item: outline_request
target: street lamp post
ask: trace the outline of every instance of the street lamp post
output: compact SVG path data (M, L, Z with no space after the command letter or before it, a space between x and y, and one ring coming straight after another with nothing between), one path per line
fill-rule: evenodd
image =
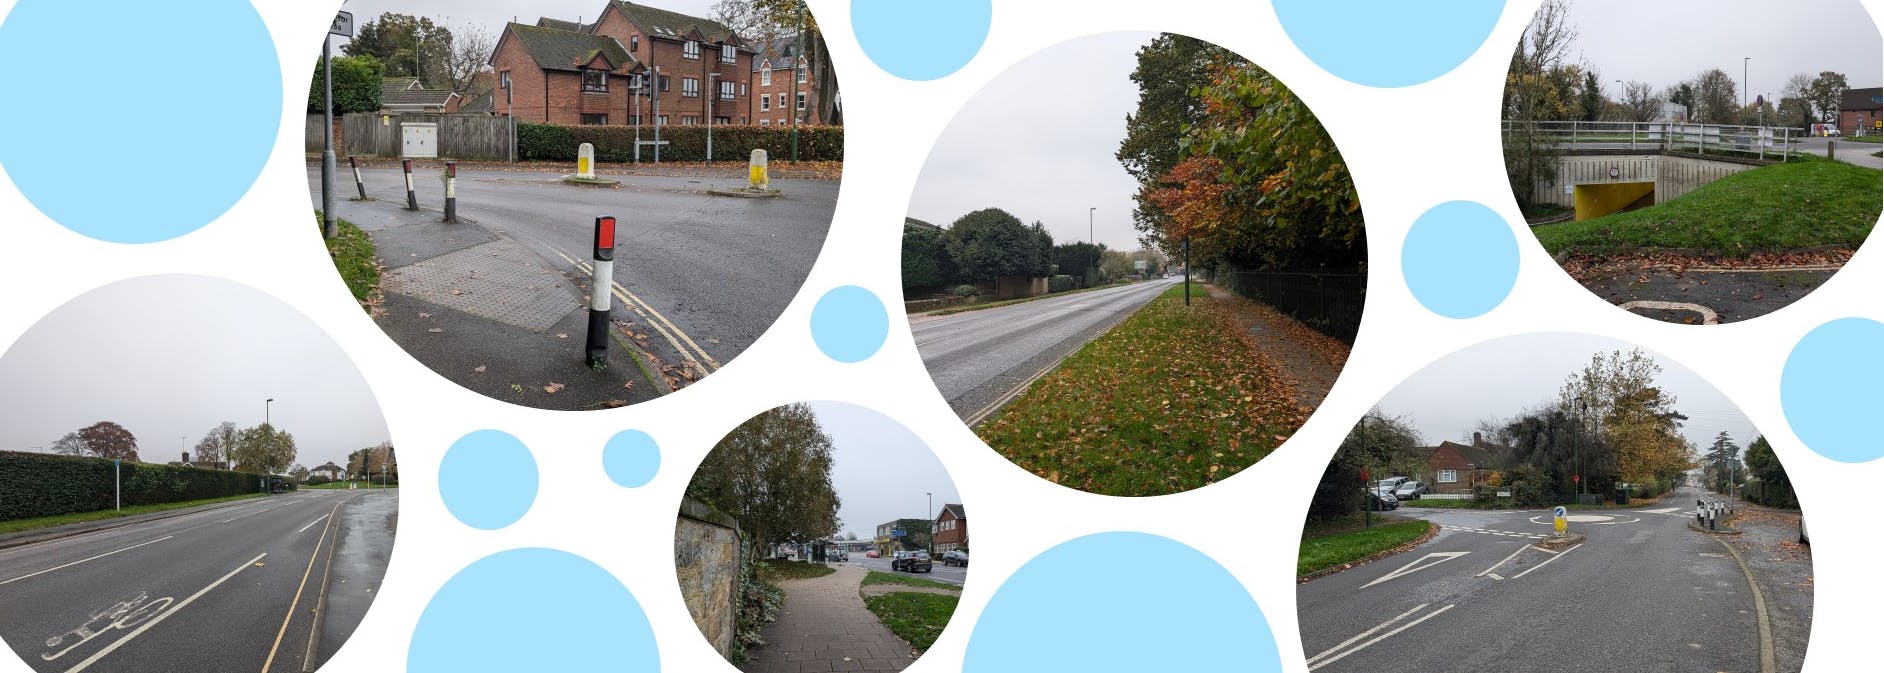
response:
M930 532L928 536L928 549L926 553L933 559L934 538L935 534L932 495L932 493L926 492L926 508L925 512L929 519Z
M270 420L271 416L273 398L267 398L265 401L265 425L272 425Z
M1096 207L1089 207L1089 251L1096 256L1089 268L1096 267L1098 263L1097 254L1096 242L1094 234L1094 227L1093 220ZM1097 283L1097 275L1094 273L1093 282Z
M1743 68L1742 97L1743 101L1742 103L1743 109L1747 104L1747 92L1748 72L1750 61L1750 57L1743 57Z
M708 74L707 79L708 91L702 93L708 97L704 106L707 127L706 138L705 163L710 165L713 159L713 116L716 106L718 94L717 82L722 74L715 72Z

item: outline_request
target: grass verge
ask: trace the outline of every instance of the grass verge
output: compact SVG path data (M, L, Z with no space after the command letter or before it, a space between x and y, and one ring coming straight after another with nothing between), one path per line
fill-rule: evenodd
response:
M253 493L233 496L172 503L126 507L121 510L104 510L37 518L0 521L0 534L40 529L70 524L96 521L193 507L237 500L260 497L264 494Z
M336 237L326 242L328 251L337 271L353 296L362 307L369 310L379 302L380 270L375 247L367 234L352 223L344 219L336 218ZM320 220L320 212L316 210L316 221Z
M1186 491L1227 478L1269 454L1304 420L1291 385L1275 365L1259 355L1225 306L1211 299L1201 283L1193 283L1191 306L1183 304L1183 284L1169 289L1105 334L1081 348L996 415L975 429L982 439L1013 463L1050 481L1094 493L1119 496L1150 496Z
M1855 136L1844 139L1853 142L1875 144L1879 144L1884 141L1884 136L1871 135L1867 136Z
M1433 524L1426 521L1405 521L1356 530L1302 539L1298 560L1298 577L1328 568L1358 560L1379 552L1403 545L1425 534Z
M1680 198L1643 209L1590 220L1537 227L1532 230L1547 251L1598 254L1620 253L1646 249L1689 249L1724 257L1745 257L1757 253L1831 246L1855 249L1866 239L1884 207L1884 192L1879 191L1880 170L1831 161L1811 160L1758 168L1722 178Z
M1030 297L972 304L952 307L921 313L914 315L937 316L942 316L1012 305L1039 300L1066 296L1110 288L1123 286L1130 283L1114 283L1062 292L1051 293Z
M900 585L918 587L936 588L959 591L961 587L957 585L903 575L871 570L861 582L861 586L876 585Z
M756 572L763 581L772 582L781 580L808 579L833 574L836 569L822 564L778 559L755 561Z
M930 648L950 619L959 601L959 597L924 593L896 592L863 597L866 607L893 633L918 651Z

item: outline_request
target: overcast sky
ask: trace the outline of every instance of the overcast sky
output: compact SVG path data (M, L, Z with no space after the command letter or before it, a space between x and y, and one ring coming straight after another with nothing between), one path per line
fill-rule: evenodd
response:
M841 502L841 532L855 533L859 539L873 539L877 525L901 518L933 519L933 513L925 515L928 500L924 493L932 493L937 512L946 503L961 503L951 478L929 447L906 428L885 416L859 406L830 402L813 402L808 404L824 431L833 439L834 463L832 481Z
M1877 27L1857 0L1814 0L1778 4L1765 0L1713 0L1703 3L1643 3L1632 0L1572 0L1570 16L1580 35L1569 52L1570 60L1581 60L1596 68L1607 96L1620 97L1614 80L1645 81L1659 90L1714 67L1728 73L1739 88L1745 64L1747 101L1760 94L1776 101L1788 77L1802 72L1814 75L1827 70L1843 73L1853 89L1879 86L1884 66L1884 47Z
M1467 348L1417 372L1381 400L1378 407L1387 417L1406 416L1430 447L1446 439L1467 444L1478 421L1491 418L1508 419L1526 409L1557 400L1559 390L1568 376L1581 370L1597 352L1620 350L1626 353L1635 346L1619 340L1582 334L1549 333L1514 336ZM1682 433L1699 447L1710 446L1718 433L1725 430L1742 448L1757 436L1752 423L1713 385L1678 364L1645 350L1663 369L1655 381L1675 399L1674 409L1688 416Z
M923 168L909 207L909 216L945 227L966 213L992 206L1006 210L1026 223L1041 221L1057 243L1087 241L1089 207L1095 239L1113 249L1135 250L1140 247L1131 216L1137 185L1114 156L1125 134L1125 117L1136 110L1138 90L1128 77L1136 65L1136 51L1156 33L1105 33L1054 45L1006 70L970 99L942 133Z
M36 324L0 357L0 449L49 452L53 443L67 433L100 421L116 421L136 437L140 460L159 463L175 461L222 420L246 427L260 424L272 396L272 423L294 435L300 464L312 468L330 460L343 467L348 453L389 439L382 414L358 370L334 342L306 318L279 301L234 283L193 276L159 276L117 283L79 297Z
M481 0L349 0L338 8L353 13L356 27L389 12L431 18L433 22L454 30L465 24L476 24L488 32L493 39L499 36L507 23L513 21L533 25L542 17L592 23L607 5L608 0L533 0L529 2ZM713 0L653 0L636 3L709 19ZM333 44L336 55L347 40L336 36ZM312 55L318 62L318 43Z

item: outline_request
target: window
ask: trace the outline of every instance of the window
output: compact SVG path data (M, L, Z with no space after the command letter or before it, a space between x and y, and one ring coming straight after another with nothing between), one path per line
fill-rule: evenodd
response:
M772 86L772 73L768 64L762 64L761 77L761 86Z
M696 78L683 78L682 95L685 97L696 97L700 95L699 86L699 80Z
M683 43L683 58L690 59L700 59L700 46L698 42L689 40Z
M639 36L635 35L630 37L630 50L633 51L638 52Z
M509 70L500 71L500 88L507 90L511 87L511 73Z
M760 112L767 112L771 110L771 98L763 95L758 98Z
M583 69L582 74L582 88L583 92L606 93L608 89L607 85L608 73L602 70L594 69Z
M802 84L807 82L807 68L802 58L800 60L796 72L796 76L797 82Z
M715 124L726 125L732 124L732 118L729 116L717 116L713 119Z
M759 125L763 126L767 126L771 125L771 119L761 119Z
M748 84L742 81L739 85L739 95L744 96L748 94L747 88Z
M732 45L722 45L721 50L720 61L724 63L736 63L736 48Z
M723 100L735 100L735 95L736 83L731 81L719 81L719 97Z
M806 109L806 94L801 92L796 95L796 110L802 111Z
M594 114L584 113L580 115L580 125L607 125L607 114Z
M777 107L781 109L785 109L787 105L787 94L783 92L776 93L777 99Z
M664 126L669 124L669 115L660 115L657 117L656 126Z
M628 125L640 125L642 122L641 117L637 115L630 115L626 117Z
M683 115L681 119L681 125L688 126L697 125L699 122L699 116Z
M1457 470L1438 470L1436 481L1440 483L1457 483Z
M658 85L659 83L658 89L661 91L667 91L671 90L671 77L669 76L663 75L659 77Z

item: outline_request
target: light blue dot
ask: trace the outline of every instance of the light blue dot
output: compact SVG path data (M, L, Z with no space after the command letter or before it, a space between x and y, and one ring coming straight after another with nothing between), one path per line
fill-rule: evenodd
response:
M405 670L411 673L448 673L530 671L660 671L658 649L647 618L634 596L611 573L582 557L553 549L527 548L501 552L479 560L453 576L431 600L420 617L412 637Z
M1167 538L1140 533L1106 533L1079 538L1047 550L1012 574L991 598L971 633L962 666L963 673L1054 671L1282 671L1280 657L1266 618L1245 588L1219 564L1192 548Z
M1783 411L1795 434L1807 447L1829 459L1850 463L1865 462L1884 456L1884 442L1878 439L1876 427L1870 424L1884 407L1884 324L1867 319L1849 318L1832 321L1809 332L1794 348L1783 368L1780 393Z
M516 522L531 508L538 488L537 468L529 449L514 436L498 430L481 430L466 435L451 446L442 459L439 470L439 492L448 510L464 524L483 530L495 530Z
M878 297L866 289L856 286L842 286L827 292L814 307L811 318L812 335L817 345L828 357L846 363L860 362L874 355L883 345L888 333L888 317L885 307Z
M111 3L109 7L56 0L20 0L0 26L0 89L13 99L0 107L0 128L7 131L0 145L0 164L24 196L45 215L79 234L110 242L145 243L183 236L218 218L250 189L276 142L282 114L281 70L270 32L246 0L203 0L185 5L148 2ZM126 54L146 67L120 68ZM308 58L304 70L311 73L316 59Z
M1407 2L1403 0L1274 0L1276 15L1290 38L1307 57L1334 75L1355 83L1375 87L1404 87L1425 82L1449 72L1473 55L1490 35L1505 6L1504 0L1449 0L1445 2Z
M1420 303L1430 310L1445 317L1460 319L1479 316L1498 306L1509 294L1517 278L1518 262L1516 239L1503 218L1489 208L1475 202L1455 201L1434 207L1421 216L1408 232L1402 252L1402 270L1408 286Z
M661 460L659 447L653 438L645 432L638 430L627 430L618 433L609 439L604 448L603 460L606 473L618 485L629 488L635 488L647 484L657 474Z
M985 41L991 24L992 0L967 0L912 2L905 0L852 0L851 5L851 23L859 44L870 59L889 74L909 80L929 81L950 75L968 63L978 52Z

